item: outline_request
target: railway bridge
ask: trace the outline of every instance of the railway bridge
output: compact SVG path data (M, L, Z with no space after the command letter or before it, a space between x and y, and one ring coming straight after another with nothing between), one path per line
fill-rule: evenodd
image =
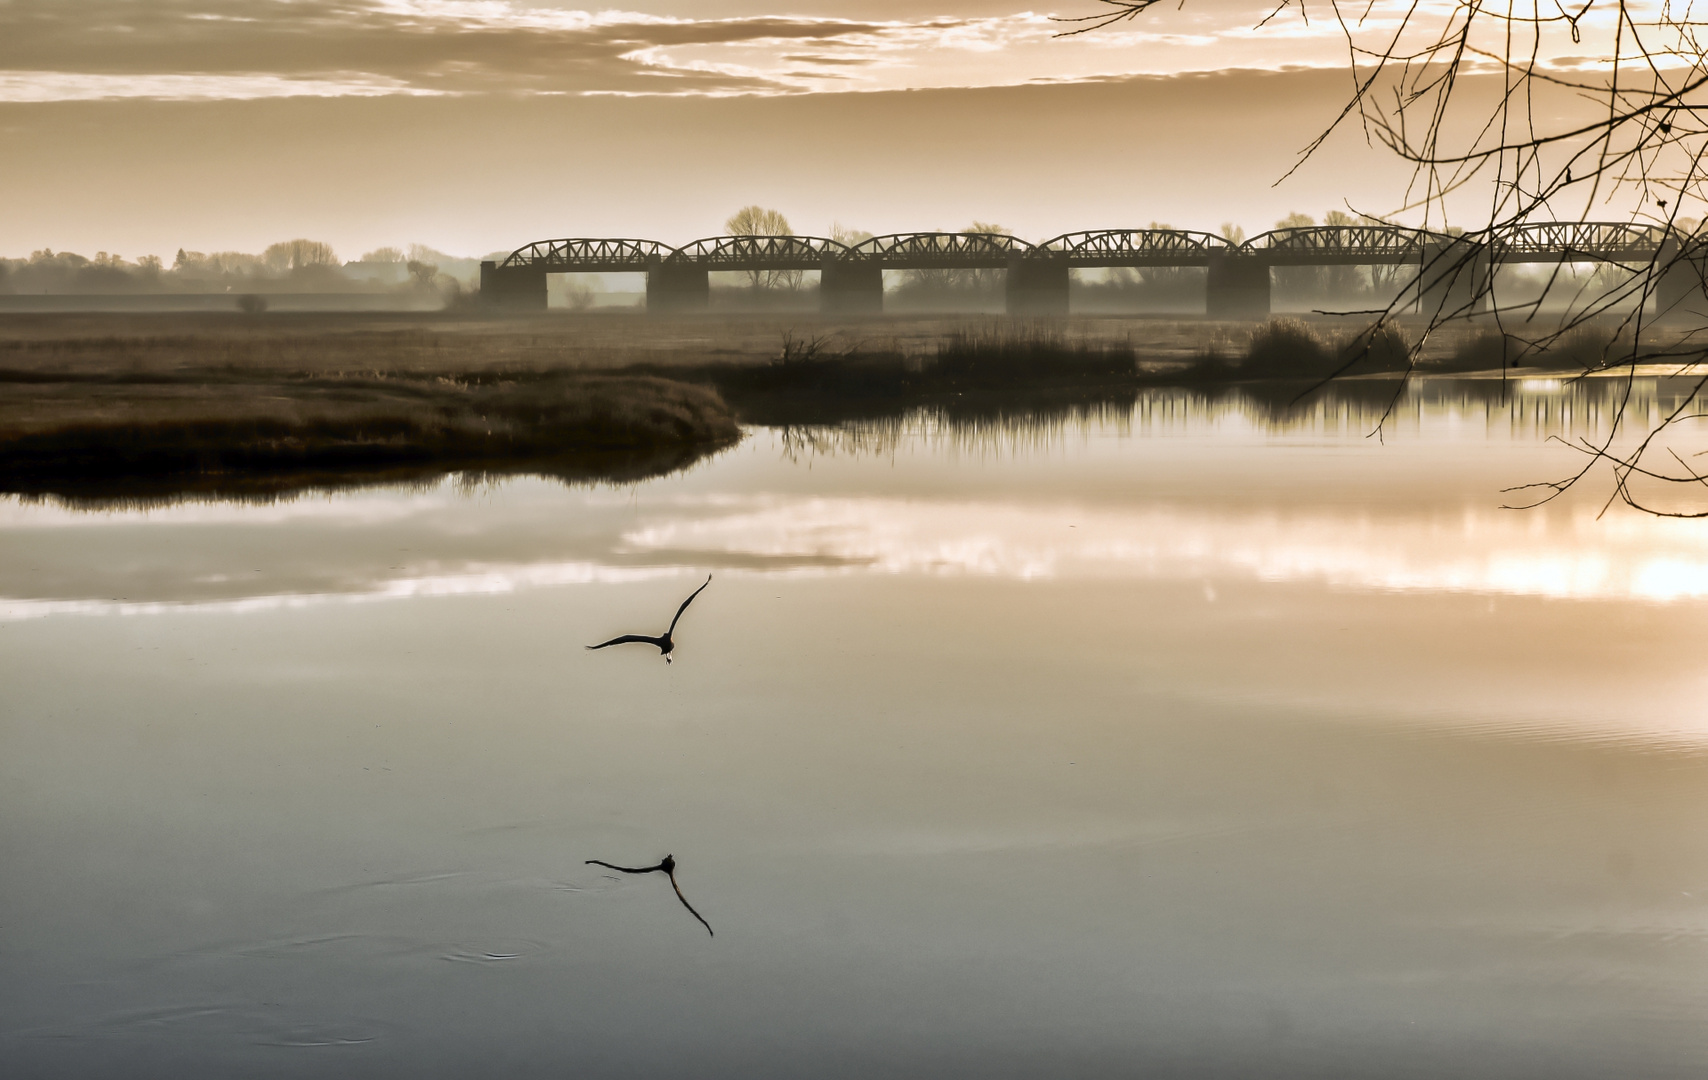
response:
M703 311L709 302L711 272L818 272L820 304L826 312L882 312L885 270L1003 270L1007 311L1017 315L1067 315L1072 270L1097 268L1205 268L1205 313L1221 317L1262 317L1271 311L1271 269L1295 266L1389 266L1418 268L1405 276L1405 290L1425 314L1466 313L1485 307L1496 267L1521 263L1608 263L1654 277L1658 307L1663 311L1703 296L1706 254L1684 237L1661 227L1619 222L1532 223L1478 234L1455 235L1379 224L1282 228L1236 244L1216 234L1174 229L1118 229L1067 233L1037 245L1003 234L926 232L889 234L847 245L820 236L715 236L675 248L652 240L583 238L536 241L481 266L483 302L507 310L544 310L548 275L556 273L644 273L649 312Z

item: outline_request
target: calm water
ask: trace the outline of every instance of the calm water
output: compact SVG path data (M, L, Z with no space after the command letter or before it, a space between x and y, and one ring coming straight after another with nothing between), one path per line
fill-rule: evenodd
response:
M1532 384L1504 403L1486 387L1435 384L1405 402L1381 443L1367 437L1379 399L1337 399L1281 422L1254 402L1159 395L1129 412L1012 424L905 421L837 431L765 431L686 474L618 490L521 481L125 511L0 502L0 1075L23 1077L843 1077L868 1076L1697 1077L1708 1067L1708 525L1599 511L1606 484L1538 511L1500 510L1501 488L1568 472L1576 455L1543 437L1605 424L1608 389ZM657 633L707 571L716 579L682 619L676 664L636 646L588 654L580 646L623 632ZM715 939L681 909L663 877L612 875L584 859L647 865L668 854ZM1645 383L1634 407L1645 416L1672 399Z

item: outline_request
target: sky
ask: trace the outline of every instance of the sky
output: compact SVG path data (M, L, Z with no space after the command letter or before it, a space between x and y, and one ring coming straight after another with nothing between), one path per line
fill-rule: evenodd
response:
M1061 36L1101 0L1059 0L1047 9L994 0L645 0L597 10L566 0L0 0L0 255L44 249L172 256L175 250L254 250L295 235L328 241L347 259L373 247L421 242L457 254L482 254L549 237L623 235L680 243L720 232L723 219L748 202L781 209L799 233L825 233L834 223L878 233L996 222L1033 241L1077 229L1169 224L1212 231L1228 221L1256 233L1291 211L1389 213L1400 204L1406 171L1352 128L1282 184L1299 151L1335 116L1351 88L1346 38L1326 7L1284 8L1241 0L1185 0L1090 34ZM1387 34L1399 8L1386 0L1371 5L1359 35ZM1555 63L1572 66L1572 49L1554 49Z

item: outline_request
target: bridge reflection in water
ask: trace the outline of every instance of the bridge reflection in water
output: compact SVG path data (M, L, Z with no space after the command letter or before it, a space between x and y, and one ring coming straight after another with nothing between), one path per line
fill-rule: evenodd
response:
M922 232L875 236L851 246L827 238L800 236L731 236L706 238L678 248L652 240L583 238L539 241L519 248L502 261L482 263L482 297L489 306L518 310L544 310L548 275L555 273L645 273L649 312L701 311L708 306L710 272L819 272L820 305L829 313L881 312L885 270L1004 270L1007 311L1019 315L1067 315L1070 273L1077 268L1205 268L1205 312L1222 318L1262 317L1270 312L1272 268L1295 266L1416 266L1417 274L1405 276L1399 298L1429 315L1469 313L1486 308L1496 267L1522 263L1605 263L1623 268L1639 279L1630 299L1649 294L1658 312L1699 304L1708 254L1701 241L1657 226L1622 223L1537 223L1478 234L1454 235L1383 225L1328 226L1278 229L1236 244L1212 233L1163 229L1098 230L1065 234L1037 245L1002 234Z

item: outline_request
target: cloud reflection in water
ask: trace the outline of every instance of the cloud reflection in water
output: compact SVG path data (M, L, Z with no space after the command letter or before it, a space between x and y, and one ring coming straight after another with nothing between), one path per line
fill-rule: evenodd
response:
M77 522L59 541L74 548L102 525L126 532L127 563L81 583L68 574L38 580L14 557L0 576L0 618L13 620L59 614L149 614L191 607L237 613L333 601L377 601L506 593L557 586L640 580L706 567L752 573L961 575L1026 581L1048 579L1251 580L1357 590L1479 593L1573 600L1671 601L1708 595L1708 552L1690 523L1632 518L1598 522L1590 509L1569 515L1483 509L1402 514L1327 507L1242 509L1183 505L1115 506L1018 499L1010 501L868 495L829 497L774 494L679 496L630 510L589 493L524 483L472 499L358 493L245 522L243 511L211 513L205 506L137 514L76 515L47 508L11 508L1 536L40 529L36 514ZM211 524L219 525L221 550L242 552L281 529L295 531L292 556L314 569L225 570L206 566L196 534ZM395 556L373 532L380 523L410 531L411 554ZM573 533L554 526L566 517L579 522Z

